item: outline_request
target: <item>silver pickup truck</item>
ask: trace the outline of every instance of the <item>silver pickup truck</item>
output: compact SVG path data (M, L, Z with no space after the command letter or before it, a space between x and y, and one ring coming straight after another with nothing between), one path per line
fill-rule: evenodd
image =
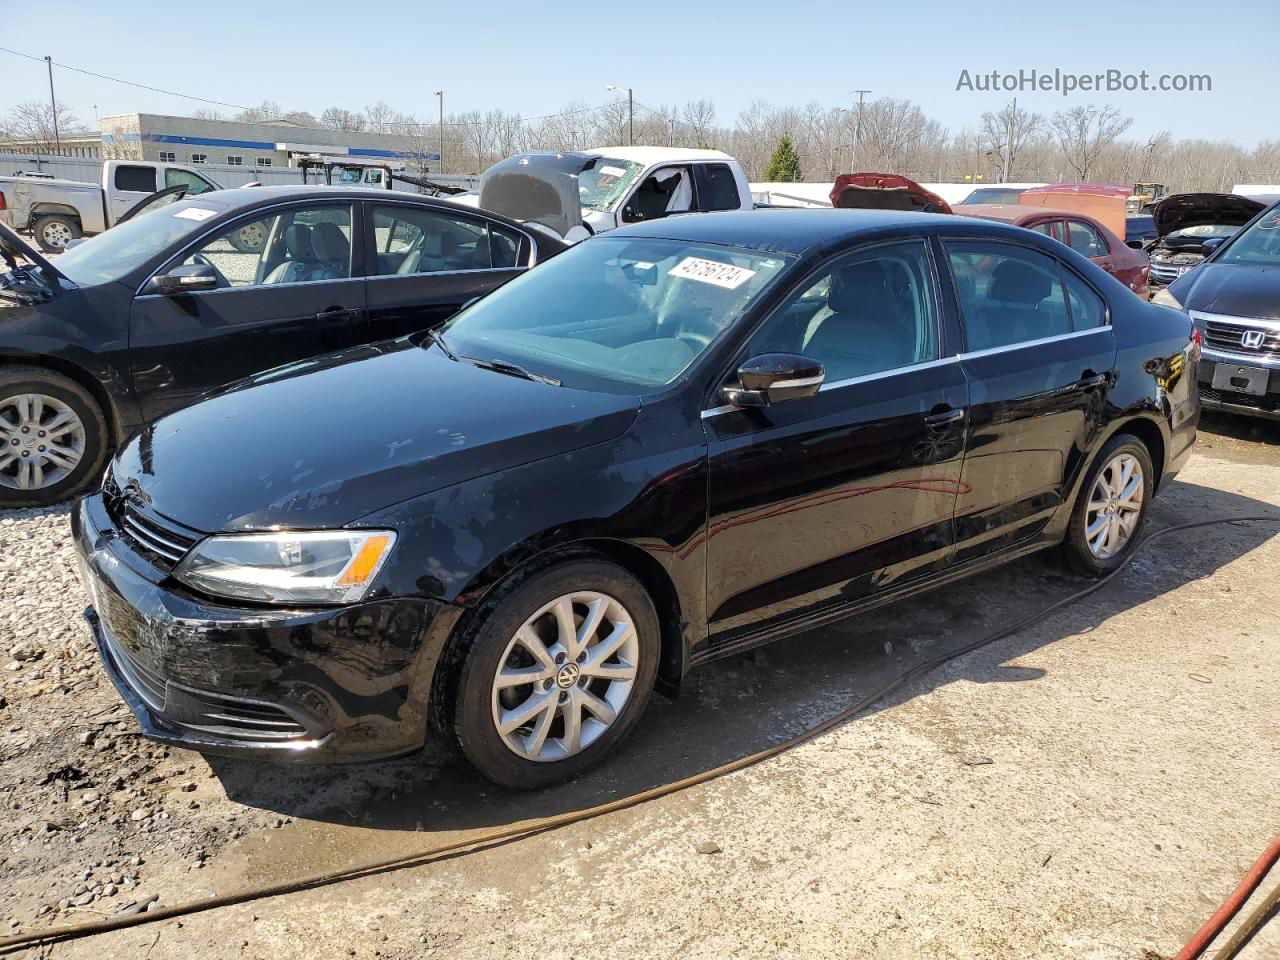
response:
M24 173L0 177L0 221L15 229L29 230L42 250L47 253L58 252L74 239L103 232L145 197L170 187L187 186L187 196L223 188L215 180L190 167L175 164L140 161L107 160L103 162L101 180L99 184L52 178L47 175Z

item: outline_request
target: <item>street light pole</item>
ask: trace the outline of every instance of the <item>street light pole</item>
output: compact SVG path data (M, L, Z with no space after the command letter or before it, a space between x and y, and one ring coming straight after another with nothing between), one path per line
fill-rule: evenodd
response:
M443 90L437 90L435 93L439 100L438 148L438 163L439 167L438 172L443 173L444 166L443 149Z
M614 91L626 89L628 96L629 118L629 143L634 146L634 102L633 91L631 87L623 88L619 85L613 84L609 84L606 89L609 91Z
M52 72L52 64L51 57L47 55L44 58L47 63L49 83L52 121L57 155L61 157L61 149L58 125L57 109Z

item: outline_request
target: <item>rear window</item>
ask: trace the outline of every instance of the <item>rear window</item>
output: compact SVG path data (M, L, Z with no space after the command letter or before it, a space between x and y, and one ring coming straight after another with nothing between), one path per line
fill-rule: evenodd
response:
M699 206L706 211L738 209L741 205L737 184L731 168L725 164L708 164L705 169L705 190Z
M114 175L115 190L149 193L155 192L157 188L156 172L154 168L142 166L123 165L116 168Z

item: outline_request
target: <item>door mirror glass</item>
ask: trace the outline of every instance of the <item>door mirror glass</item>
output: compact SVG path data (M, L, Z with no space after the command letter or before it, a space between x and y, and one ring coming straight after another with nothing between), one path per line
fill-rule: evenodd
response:
M212 266L205 264L186 264L175 267L166 273L152 277L148 284L147 292L168 295L173 295L192 292L216 289L219 284L217 273Z
M1206 255L1219 248L1224 243L1226 238L1218 237L1214 237L1205 240L1202 244L1202 250Z
M814 396L819 390L825 377L823 365L819 362L797 354L773 353L759 355L744 362L737 371L738 384L724 387L721 394L726 402L738 406L762 407L785 401Z
M624 223L632 223L641 221L645 218L638 214L634 206L629 204L622 209L621 218Z

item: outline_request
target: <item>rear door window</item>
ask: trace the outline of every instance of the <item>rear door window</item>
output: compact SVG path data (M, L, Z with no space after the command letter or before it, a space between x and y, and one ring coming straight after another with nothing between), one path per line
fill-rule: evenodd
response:
M1106 305L1104 300L1085 282L1069 270L1064 269L1063 274L1069 301L1073 327L1076 331L1105 326L1107 318Z
M726 164L706 164L703 168L703 182L700 186L699 207L705 211L731 210L740 208L741 204L738 188L732 169Z
M1070 220L1069 225L1069 246L1084 256L1090 258L1100 257L1108 255L1109 250L1105 241L1093 226L1080 220Z
M155 168L143 166L126 165L117 166L114 172L114 186L116 190L132 192L151 193L157 191L157 180Z
M373 207L374 245L376 253L376 267L372 275L381 276L451 272L519 266L520 237L514 231L490 224L486 221L456 216L431 209L399 204L386 204Z
M1070 333L1072 329L1058 261L1040 252L1006 243L986 241L949 241L945 244L963 316L969 351L993 349Z

